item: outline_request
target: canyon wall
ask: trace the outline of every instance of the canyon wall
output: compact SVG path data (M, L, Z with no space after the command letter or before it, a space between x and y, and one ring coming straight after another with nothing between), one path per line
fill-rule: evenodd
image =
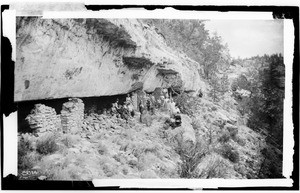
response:
M172 84L169 80L171 75L180 80L185 91L192 91L205 90L205 84L198 73L202 70L199 64L182 53L176 52L166 45L163 36L157 33L154 26L149 25L138 19L43 19L39 17L17 17L17 42L15 74L15 90L14 100L19 101L73 97L107 96L127 93L135 90L138 85L148 92L152 92L157 87L168 87Z

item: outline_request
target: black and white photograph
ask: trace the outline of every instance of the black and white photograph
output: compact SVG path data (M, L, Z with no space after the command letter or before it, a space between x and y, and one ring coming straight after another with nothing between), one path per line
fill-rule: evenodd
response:
M126 179L180 178L195 179L225 178L223 179L253 179L282 178L283 112L283 106L285 82L285 67L283 61L283 20L208 20L186 19L139 19L79 18L47 19L23 16L16 19L15 101L19 102L18 109L18 171L26 180L26 171L31 171L30 179L59 180Z
M287 122L292 122L291 107L291 77L291 66L287 48L286 29L289 24L283 17L248 17L223 17L216 13L213 17L191 17L186 12L173 9L165 9L165 15L158 11L145 11L145 15L135 12L134 17L126 12L121 16L121 12L111 12L120 15L104 14L104 10L86 14L86 10L79 6L57 6L53 4L31 7L27 5L24 9L15 5L11 6L18 11L14 20L14 42L10 39L13 61L13 69L7 72L13 74L13 86L3 89L13 93L13 105L8 102L4 104L5 116L7 109L14 110L16 119L17 181L89 181L106 183L106 180L151 180L155 179L168 180L202 180L206 179L247 180L289 180L293 169L288 163L293 160L293 155L286 150L294 145L294 141L287 139L293 131L293 122L290 128ZM169 17L173 13L177 13L181 16ZM44 11L54 11L51 15ZM32 10L25 14L26 9Z

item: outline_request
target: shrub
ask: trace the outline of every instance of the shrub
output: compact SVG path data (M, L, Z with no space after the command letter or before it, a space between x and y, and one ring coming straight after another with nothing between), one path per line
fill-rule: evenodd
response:
M225 143L229 141L230 140L230 136L229 132L225 132L219 137L218 141L222 143Z
M224 160L221 156L215 153L213 153L204 157L202 161L197 167L193 173L193 178L226 178L228 175L228 167L229 169L228 161Z
M32 144L30 140L26 137L23 136L23 135L19 138L18 147L18 157L20 157L25 156L28 152L32 150Z
M188 178L192 177L192 174L196 167L201 161L202 158L206 155L208 150L207 149L206 144L204 144L202 140L197 140L197 142L195 146L193 146L193 148L189 150L185 150L185 148L181 146L183 144L181 143L180 142L178 148L176 148L176 152L180 155L182 162L181 168L181 172L180 177L183 178Z
M125 175L127 175L129 171L128 168L124 167L123 169L122 167L122 173Z
M246 145L246 140L238 136L237 136L235 140L235 143L236 141L239 145L244 146Z
M58 167L60 168L54 168L48 173L47 174L48 179L55 180L81 180L81 176L80 173L82 173L82 169L78 167L66 167L62 168Z
M79 138L79 136L75 135L66 134L62 139L63 140L61 140L64 145L69 148L71 147L78 142Z
M236 136L238 133L238 128L236 126L230 125L229 126L227 125L225 126L229 132L230 135L233 140L235 140Z
M234 150L232 146L229 144L224 144L223 149L222 147L221 153L223 157L230 160L231 162L236 163L239 161L239 155L238 151Z
M141 178L144 179L149 179L158 178L158 177L154 171L152 170L145 170L147 171L142 171L140 175Z
M191 124L194 130L197 130L202 128L203 127L200 119L194 119L192 123Z
M116 174L117 172L116 168L112 165L108 163L105 163L102 167L103 172L105 173L107 177L110 177Z
M180 110L181 113L189 115L193 115L193 111L195 108L195 103L194 101L190 101L191 97L187 96L189 95L185 93L183 93L179 95L175 97L174 96L174 101Z
M20 156L18 158L18 169L21 170L31 169L40 159L42 157L34 152L30 152L28 153L24 154L26 155Z
M36 149L38 153L45 155L50 154L58 150L58 146L55 141L55 136L51 134L51 135L44 136L44 137L37 141Z
M139 74L132 74L131 79L134 80L138 80L139 78Z
M99 142L97 148L99 154L103 155L107 153L108 151L107 146L106 148L106 144L105 146L102 142Z

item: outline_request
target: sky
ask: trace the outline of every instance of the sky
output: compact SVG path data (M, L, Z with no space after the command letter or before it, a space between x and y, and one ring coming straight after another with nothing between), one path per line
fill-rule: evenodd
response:
M205 26L213 35L213 32L217 32L218 35L222 37L223 43L227 43L230 51L231 56L235 58L244 58L259 55L279 53L283 53L283 20L211 20L205 22Z

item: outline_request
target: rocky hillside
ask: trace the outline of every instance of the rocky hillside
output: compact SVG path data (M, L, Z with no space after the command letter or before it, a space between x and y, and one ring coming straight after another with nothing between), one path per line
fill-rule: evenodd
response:
M198 63L188 58L185 54L177 52L167 46L162 36L157 33L154 28L136 19L42 19L38 17L17 17L17 55L15 75L15 101L62 98L69 97L81 97L125 94L139 87L143 87L146 91L151 92L157 87L167 86L171 84L169 80L171 75L182 82L184 90L197 92L200 89L205 90L205 86L199 74L201 68Z
M37 170L37 175L32 179L65 180L89 180L97 178L235 178L241 179L281 177L282 155L280 144L282 133L282 108L283 88L281 83L284 78L282 56L267 56L253 60L231 61L227 48L222 44L221 37L217 36L210 37L203 23L195 20L185 21L163 20L159 21L131 19L42 19L38 17L19 17L17 21L17 56L15 76L15 100L20 102L19 117L25 128L19 128L18 170ZM182 124L175 124L179 115ZM35 104L36 99L54 99L52 100L40 100ZM132 101L126 107L127 98ZM129 105L132 109L129 114Z
M190 97L190 101L193 105L194 116L181 115L182 121L181 126L175 128L169 125L170 115L165 109L157 109L154 115L148 117L146 121L141 123L138 115L126 121L121 118L109 115L95 113L85 114L81 127L74 125L74 121L79 122L71 117L78 117L81 112L65 108L77 109L81 105L75 99L65 103L60 116L68 122L69 128L57 125L53 126L59 116L49 107L37 104L31 113L27 118L36 134L24 133L19 135L19 172L28 169L37 171L37 176L31 176L31 179L40 178L50 180L89 180L103 178L208 178L258 178L264 161L261 150L266 146L264 136L245 126L239 117L231 100L221 104L215 104L209 100ZM74 128L81 128L75 131ZM52 119L46 117L53 117Z

